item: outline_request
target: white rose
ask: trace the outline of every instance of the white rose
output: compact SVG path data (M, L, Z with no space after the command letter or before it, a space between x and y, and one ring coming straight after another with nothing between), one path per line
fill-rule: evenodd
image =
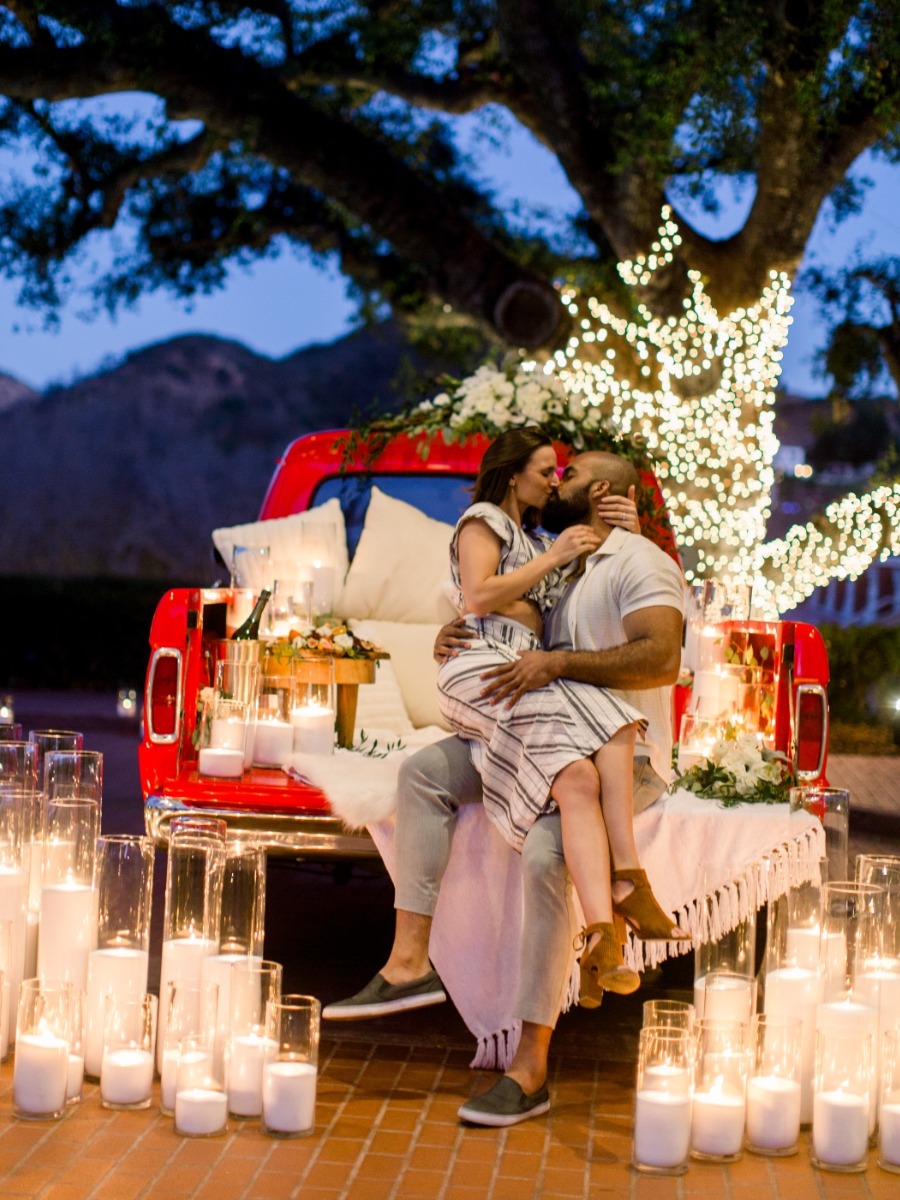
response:
M338 635L334 639L335 645L343 649L348 650L352 649L354 644L354 638L348 633L343 633Z
M585 411L584 404L579 396L573 395L569 397L568 406L569 415L575 420L579 420L583 418Z

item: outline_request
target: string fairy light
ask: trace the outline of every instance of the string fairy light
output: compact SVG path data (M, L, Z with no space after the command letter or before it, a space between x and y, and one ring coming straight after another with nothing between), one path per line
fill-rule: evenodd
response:
M785 273L772 270L757 303L721 316L710 300L698 271L688 271L689 290L679 315L660 317L640 302L635 319L622 318L600 300L565 289L562 294L575 330L565 346L542 364L522 364L559 378L585 411L582 420L643 437L651 451L689 580L713 576L754 581L754 606L762 616L773 617L792 608L831 578L856 578L877 557L900 552L900 532L895 532L900 504L900 488L881 488L867 496L849 496L830 506L820 520L792 528L784 538L765 543L774 477L773 463L779 444L774 431L775 391L791 320L790 280ZM657 237L648 253L618 265L625 284L643 290L674 260L681 238L669 206L663 209Z

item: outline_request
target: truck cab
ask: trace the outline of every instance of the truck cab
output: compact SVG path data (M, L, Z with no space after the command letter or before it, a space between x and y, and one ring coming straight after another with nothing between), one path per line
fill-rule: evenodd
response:
M380 663L374 688L360 686L360 709L397 722L397 733L441 723L436 696L436 668L431 651L438 628L455 614L445 592L448 536L464 507L489 439L480 436L458 443L419 435L394 437L384 448L350 444L348 430L305 435L290 444L277 465L256 523L240 528L240 537L259 545L302 532L304 519L326 511L336 513L341 544L338 586L335 609L388 651L390 666ZM194 587L168 590L159 601L150 629L150 656L144 690L144 718L139 764L147 831L159 845L167 844L169 823L174 816L197 812L224 818L231 832L248 834L265 845L269 853L303 859L342 860L378 856L366 831L349 831L332 812L324 792L282 770L252 767L235 780L200 775L196 747L201 690L209 685L218 647L228 634L235 596L231 587ZM827 714L824 692L815 695L823 720L810 719L794 647L810 644L805 660L818 682L828 668L817 632L799 634L787 628L778 636L791 650L790 670L783 671L785 696L779 735L788 743L800 728L808 730L802 750L803 764L815 763L818 776L824 772ZM678 559L670 527L658 521L644 531ZM652 474L644 480L662 499ZM561 463L571 452L559 445Z

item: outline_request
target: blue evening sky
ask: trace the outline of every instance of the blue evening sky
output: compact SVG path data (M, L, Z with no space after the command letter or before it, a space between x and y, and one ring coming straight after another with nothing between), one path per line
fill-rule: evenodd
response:
M160 292L143 298L138 305L112 316L83 317L84 299L73 299L62 311L58 329L43 329L41 315L16 308L14 283L0 279L0 370L38 389L92 373L142 346L187 333L207 333L237 340L258 352L277 359L312 343L330 342L351 329L354 309L346 294L346 283L335 268L320 268L291 252L261 263L247 270L234 269L224 290L196 300L190 308ZM476 157L483 177L492 183L505 206L521 203L561 214L579 208L556 160L519 126L510 125L501 138L480 137L476 120L463 134ZM900 170L864 155L855 172L873 180L861 213L836 226L824 210L808 246L806 263L838 265L848 262L860 242L867 254L900 254ZM790 390L805 395L822 394L825 384L813 375L813 355L821 345L822 325L814 301L800 296L793 309L794 323L784 359L783 381ZM720 218L693 214L703 230L725 237L739 227L751 195L733 198L729 186Z

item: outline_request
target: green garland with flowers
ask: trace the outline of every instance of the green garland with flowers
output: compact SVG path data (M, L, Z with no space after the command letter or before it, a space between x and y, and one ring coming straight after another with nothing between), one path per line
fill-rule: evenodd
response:
M777 804L789 802L789 790L796 784L795 774L788 760L782 755L759 746L755 734L741 734L734 736L726 732L713 748L708 757L700 760L671 784L670 790L686 789L702 797L717 800L725 807L751 803Z
M644 439L618 431L596 406L587 403L576 393L569 394L561 380L538 369L527 369L520 364L498 366L486 364L462 381L446 376L439 381L444 390L432 398L408 406L398 414L376 417L360 424L340 443L345 465L362 458L363 463L371 465L396 434L425 434L419 450L424 457L433 438L440 434L445 443L464 442L476 434L494 438L509 428L538 424L553 439L579 452L593 450L609 451L628 458L639 471L653 472L653 461ZM644 532L665 548L675 544L661 495L655 489L643 488L637 504Z

